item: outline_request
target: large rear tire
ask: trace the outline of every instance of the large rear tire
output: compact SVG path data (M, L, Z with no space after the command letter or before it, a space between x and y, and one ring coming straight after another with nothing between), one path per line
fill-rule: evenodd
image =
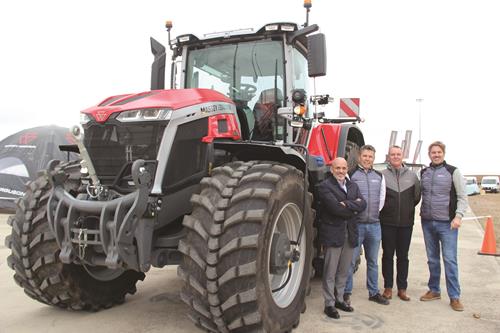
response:
M358 157L360 149L360 146L356 143L352 141L348 140L346 143L345 151L345 155L344 158L346 159L348 166L348 170L351 170L355 168L358 164Z
M48 180L49 173L45 171L40 174L38 178L28 184L24 197L18 201L16 215L9 217L8 223L12 226L11 235L6 237L5 243L13 253L7 258L9 267L15 271L14 279L19 286L23 288L26 294L37 301L50 305L77 310L82 309L93 311L123 303L126 293L136 293L136 281L145 279L143 273L129 270L119 274L100 274L107 277L105 281L94 278L85 267L74 264L63 264L59 259L60 250L47 220L47 204L51 191L51 186ZM67 176L65 183L66 190L76 196L80 183L80 166L78 162L70 162L57 166L53 172L63 169Z
M304 180L302 172L288 165L271 162L236 162L214 169L211 177L203 179L201 193L192 197L193 213L185 217L183 224L188 230L186 239L180 242L179 249L184 255L183 261L179 267L179 275L185 282L180 296L191 308L190 318L202 329L214 332L288 332L298 325L300 314L305 308L305 298L309 285L311 270L312 244L312 219L311 196L308 192L304 209ZM306 222L300 241L298 261L291 263L291 268L278 270L274 264L283 252L277 250L284 240L297 241L303 214Z

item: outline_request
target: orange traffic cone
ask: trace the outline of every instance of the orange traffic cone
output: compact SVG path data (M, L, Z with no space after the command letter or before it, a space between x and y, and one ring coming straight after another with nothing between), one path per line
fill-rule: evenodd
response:
M481 250L477 254L484 255L500 256L500 254L496 253L496 241L492 219L491 217L488 217L485 228L485 232Z

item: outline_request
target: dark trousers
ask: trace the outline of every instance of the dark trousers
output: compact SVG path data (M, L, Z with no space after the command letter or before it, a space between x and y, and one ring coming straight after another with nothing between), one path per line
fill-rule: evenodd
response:
M408 255L410 245L413 226L403 227L390 226L382 224L382 247L383 251L382 260L382 273L384 280L384 288L393 288L394 281L393 266L393 259L395 252L397 257L396 268L397 266L397 279L396 283L398 289L407 289L407 281L409 264Z

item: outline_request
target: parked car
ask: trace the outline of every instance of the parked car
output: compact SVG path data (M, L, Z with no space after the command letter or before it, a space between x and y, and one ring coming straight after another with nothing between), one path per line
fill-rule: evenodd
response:
M481 185L482 189L486 192L498 193L500 190L500 180L498 176L485 176L482 178Z
M468 196L480 194L480 189L477 182L477 178L474 176L467 176L465 177L466 181L466 192Z

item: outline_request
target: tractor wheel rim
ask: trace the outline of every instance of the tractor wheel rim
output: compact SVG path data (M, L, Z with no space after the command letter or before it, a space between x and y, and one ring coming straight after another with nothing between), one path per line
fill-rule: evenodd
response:
M267 269L270 291L275 304L280 308L284 308L290 305L296 297L301 285L305 264L306 253L301 249L305 249L305 234L302 233L300 244L297 249L300 253L299 260L291 264L291 276L288 282L286 283L287 278L290 273L288 268L283 274L271 274L269 268L270 264L271 246L271 241L268 246ZM282 207L275 221L271 235L276 232L283 233L287 236L290 241L296 241L298 236L302 219L302 213L299 207L293 203L289 203ZM283 288L275 292L271 292L283 286Z

